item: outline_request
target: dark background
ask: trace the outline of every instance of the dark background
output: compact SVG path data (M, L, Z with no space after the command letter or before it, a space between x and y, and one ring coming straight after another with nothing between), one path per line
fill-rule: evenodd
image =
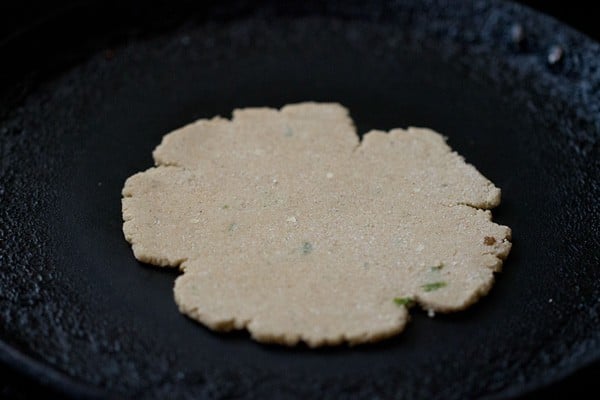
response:
M149 28L153 30L167 30L180 22L176 16L182 13L172 11L175 7L189 9L189 15L202 15L202 6L208 1L161 1L151 9L146 1L52 1L41 3L27 0L18 2L2 2L0 6L0 97L1 102L16 103L35 87L36 82L46 79L66 66L83 60L93 51L106 51L124 38L141 35ZM566 1L536 0L519 1L552 16L572 26L600 42L600 24L589 2L577 0ZM600 362L596 362L561 381L523 397L525 399L543 399L556 395L560 398L575 395L582 398L594 398L600 390ZM0 363L0 398L21 399L37 397L50 398L61 398L61 394L21 376ZM66 59L53 57L53 44L70 50ZM75 13L86 16L78 19L71 18ZM108 37L101 33L111 31ZM14 57L18 57L19 63L15 62ZM31 66L23 69L23 65Z

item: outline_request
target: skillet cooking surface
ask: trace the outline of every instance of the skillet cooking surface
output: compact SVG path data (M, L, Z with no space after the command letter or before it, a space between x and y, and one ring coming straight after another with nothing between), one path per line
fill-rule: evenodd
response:
M332 1L328 7L309 4L290 12L271 3L235 14L223 14L117 47L113 54L101 53L40 87L18 107L3 106L0 141L0 359L63 387L72 395L105 394L150 397L323 397L418 397L466 398L515 395L539 387L600 358L599 184L600 78L600 46L554 21L517 6L493 1L455 4L433 1L365 6ZM246 333L215 334L177 313L171 289L177 273L138 264L121 232L120 191L127 176L152 166L151 152L165 133L201 117L228 116L235 107L281 105L305 100L336 101L348 107L361 134L373 128L428 126L449 136L449 144L503 190L503 204L493 212L495 221L513 228L513 249L491 293L468 311L429 318L421 311L413 310L413 320L402 335L375 345L314 350L261 345L251 341ZM549 47L559 44L565 56L550 66L547 57ZM527 39L517 44L510 30L516 22L522 24Z

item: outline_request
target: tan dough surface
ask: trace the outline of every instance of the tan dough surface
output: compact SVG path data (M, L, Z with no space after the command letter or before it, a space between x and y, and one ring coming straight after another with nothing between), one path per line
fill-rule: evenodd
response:
M441 135L424 128L395 129L387 133L371 130L360 143L347 109L333 103L304 103L285 106L281 109L251 108L234 111L232 120L218 118L198 121L166 135L153 154L157 166L130 177L125 183L122 202L125 234L138 260L156 265L179 267L184 273L175 280L175 299L182 312L215 330L247 329L255 340L292 345L304 340L311 347L344 343L354 344L379 340L399 333L408 321L408 309L393 299L410 297L427 310L446 312L464 309L488 292L510 249L510 228L492 223L490 210L500 203L500 190L448 147Z

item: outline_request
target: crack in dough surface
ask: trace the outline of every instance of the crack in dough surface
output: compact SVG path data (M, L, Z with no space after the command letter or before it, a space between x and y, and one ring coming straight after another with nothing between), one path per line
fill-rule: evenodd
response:
M499 205L501 191L449 147L441 135L424 128L393 129L389 132L369 131L360 142L346 109L335 103L302 103L285 106L280 110L268 108L235 109L231 120L221 118L203 119L167 134L153 153L156 166L128 178L122 191L123 231L138 260L160 266L178 267L184 272L175 280L175 299L181 312L215 330L247 329L256 341L294 345L302 341L312 347L344 343L355 344L385 339L402 331L408 320L408 308L414 301L429 311L448 312L466 308L488 292L511 247L510 228L493 223L489 209Z

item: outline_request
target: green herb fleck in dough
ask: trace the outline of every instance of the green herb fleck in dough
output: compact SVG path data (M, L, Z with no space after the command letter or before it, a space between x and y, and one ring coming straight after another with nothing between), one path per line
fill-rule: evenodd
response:
M302 248L302 253L304 254L308 254L312 252L313 248L312 244L308 242L304 242Z
M228 231L231 232L237 229L237 224L235 223L231 223L228 228Z
M394 298L394 302L398 305L402 306L411 307L413 304L414 306L414 300L410 297L403 297L399 298Z
M226 204L222 206L222 209L228 209L229 207L230 206Z
M423 290L426 292L430 292L444 287L447 285L446 282L440 281L437 282L429 283L422 286Z
M443 262L438 264L434 266L431 266L431 271L437 271L441 270L444 266Z

